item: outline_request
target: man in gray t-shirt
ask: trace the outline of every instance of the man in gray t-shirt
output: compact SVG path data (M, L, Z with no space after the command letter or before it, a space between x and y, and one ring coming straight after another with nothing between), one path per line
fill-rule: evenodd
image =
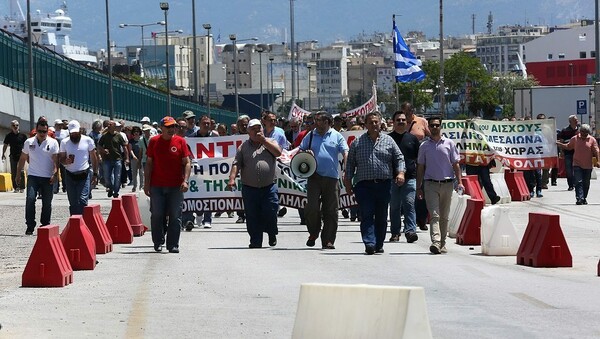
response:
M248 125L248 131L249 139L239 147L231 167L228 186L229 190L235 188L237 175L241 170L242 196L246 217L247 230L250 236L250 248L262 248L263 232L267 232L269 236L269 246L275 246L277 242L276 236L278 232L277 226L278 194L276 179L277 157L281 155L281 148L274 139L265 138L260 121L256 119L251 119Z

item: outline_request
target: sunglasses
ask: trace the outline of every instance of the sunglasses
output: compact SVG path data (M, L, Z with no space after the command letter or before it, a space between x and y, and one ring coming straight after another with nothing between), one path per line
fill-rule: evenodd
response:
M36 132L41 134L45 134L49 131L47 130L38 130Z
M402 119L401 118L394 120L397 122L401 122L406 121L406 119Z

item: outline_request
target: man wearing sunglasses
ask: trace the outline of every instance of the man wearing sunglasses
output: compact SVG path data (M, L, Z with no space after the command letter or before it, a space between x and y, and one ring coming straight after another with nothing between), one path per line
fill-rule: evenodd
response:
M161 120L161 124L163 133L150 139L148 146L146 167L144 173L144 193L150 197L152 238L155 252L161 252L164 236L164 225L168 216L167 236L166 240L167 250L171 253L179 253L179 243L182 221L182 213L183 195L188 189L191 169L190 158L190 152L185 139L176 135L176 131L178 126L176 120L170 116L166 116Z
M431 117L428 122L428 126L431 133L431 138L422 143L419 149L417 164L417 198L422 199L426 197L425 201L430 215L430 235L432 243L429 250L434 254L446 253L445 240L447 236L450 206L454 181L458 180L457 189L465 191L461 181L462 173L459 164L459 152L453 141L442 136L441 131L442 118L438 117Z
M20 185L16 185L17 168L18 164L24 144L27 139L27 135L19 131L19 123L16 119L11 122L11 130L6 136L4 140L4 145L2 155L3 162L6 158L5 154L7 149L10 145L10 152L9 156L10 160L11 176L12 184L14 189L14 193L23 192L24 186L22 182Z
M49 225L51 217L53 193L53 183L57 180L59 144L54 138L48 138L48 125L46 120L39 120L36 125L36 135L26 140L18 164L16 181L19 185L22 180L22 173L26 160L29 164L27 181L26 204L25 216L27 228L26 235L32 235L36 225L35 216L35 203L39 192L41 195L42 205L42 209L40 221L41 226Z
M404 156L405 166L405 182L403 186L391 185L390 216L390 229L391 233L390 242L398 242L400 237L401 223L401 215L404 215L404 232L408 243L412 243L418 240L418 236L416 232L416 215L415 206L416 184L416 160L418 156L419 145L419 141L417 137L407 131L407 121L405 113L398 111L393 114L394 130L388 134L396 143Z

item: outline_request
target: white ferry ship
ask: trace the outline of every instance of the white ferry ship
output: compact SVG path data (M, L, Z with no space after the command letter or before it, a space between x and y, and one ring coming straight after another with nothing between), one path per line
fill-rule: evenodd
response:
M65 1L60 8L53 13L42 14L39 10L31 13L32 37L33 43L44 46L75 61L90 65L97 65L97 60L96 56L90 54L86 44L70 40L70 36L72 29L72 20L67 14L67 6ZM20 4L17 0L10 0L10 14L5 16L0 21L0 27L4 30L22 37L27 37L27 25L26 17Z

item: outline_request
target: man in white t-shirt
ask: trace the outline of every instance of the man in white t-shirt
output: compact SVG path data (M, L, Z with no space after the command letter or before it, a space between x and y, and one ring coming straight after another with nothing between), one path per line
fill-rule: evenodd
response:
M93 140L89 137L81 134L79 121L73 120L68 123L69 137L63 139L60 145L59 160L61 164L65 167L65 179L69 204L70 215L79 215L83 214L84 205L87 207L91 185L97 184L98 170L98 165L95 144Z
M35 216L35 204L38 192L41 194L42 208L40 223L43 226L49 225L51 217L51 205L53 197L53 185L58 176L58 160L59 145L56 140L48 137L48 125L46 120L37 121L36 128L36 135L26 140L18 164L18 168L16 182L19 184L23 179L21 175L23 169L26 161L29 163L27 182L25 219L27 227L26 232L27 235L32 235L36 225Z

